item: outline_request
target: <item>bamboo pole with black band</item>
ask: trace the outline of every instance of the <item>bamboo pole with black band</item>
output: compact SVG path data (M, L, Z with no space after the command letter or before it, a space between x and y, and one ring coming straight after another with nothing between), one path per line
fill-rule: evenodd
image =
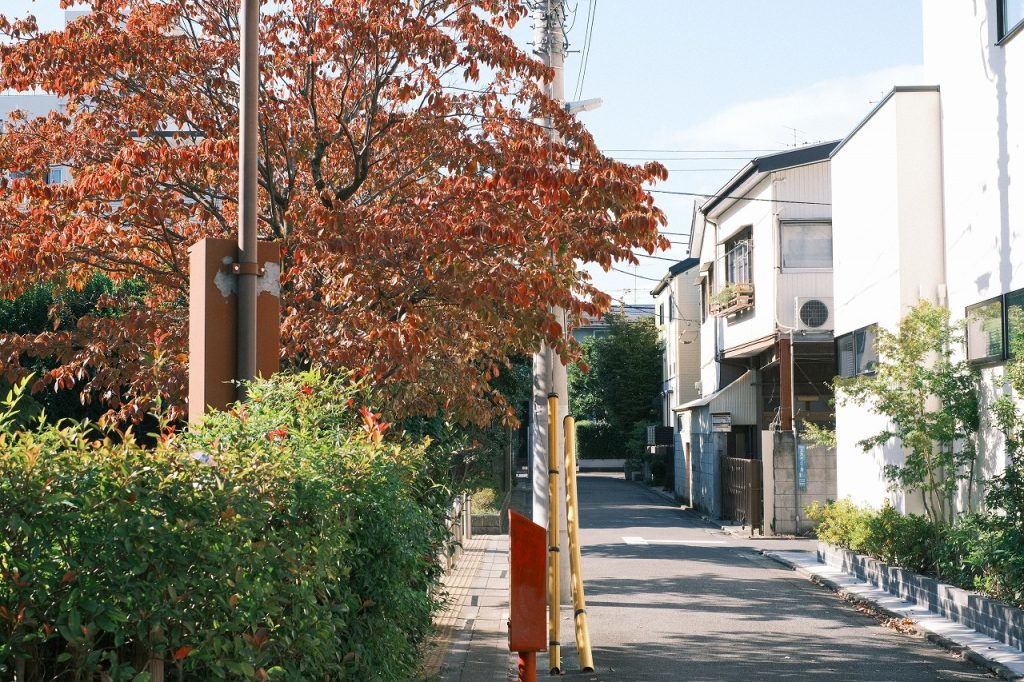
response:
M564 435L564 458L566 501L566 523L568 531L569 555L576 641L576 646L580 661L581 669L585 672L594 672L594 664L589 637L582 571L581 550L579 540L579 505L576 481L575 426L573 416L567 416L563 419Z
M548 396L548 412L547 427L549 460L548 523L549 560L548 565L549 643L549 666L551 674L558 674L561 668L560 651L560 581L559 534L559 514L558 509L560 501L558 491L559 486L557 417L558 413L558 395L551 392Z

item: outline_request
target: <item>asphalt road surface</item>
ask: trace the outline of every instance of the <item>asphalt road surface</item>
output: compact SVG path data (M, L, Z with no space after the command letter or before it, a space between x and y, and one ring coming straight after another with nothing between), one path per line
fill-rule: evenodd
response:
M990 674L920 637L900 633L859 612L830 592L757 553L757 548L791 548L797 541L739 539L705 523L693 512L681 510L638 484L600 474L579 476L585 589L596 673L579 673L569 607L563 607L563 670L567 677L597 681L632 680L892 680L896 681L993 680ZM547 653L538 658L539 680L547 677Z

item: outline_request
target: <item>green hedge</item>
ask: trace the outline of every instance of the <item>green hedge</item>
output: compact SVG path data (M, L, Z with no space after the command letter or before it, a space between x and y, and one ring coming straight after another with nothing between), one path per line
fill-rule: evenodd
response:
M590 421L576 421L576 434L577 456L582 459L616 459L626 457L624 439L621 433L615 429L607 422L602 420Z
M0 678L9 679L19 659L28 679L89 679L100 670L113 681L148 680L146 661L153 656L165 660L171 680L398 680L411 678L418 664L417 646L430 629L442 524L445 494L426 474L433 469L425 447L383 443L377 417L362 408L371 398L346 380L306 373L253 384L247 406L215 415L188 434L166 437L156 449L143 449L127 434L94 441L80 426L49 424L27 433L0 426Z

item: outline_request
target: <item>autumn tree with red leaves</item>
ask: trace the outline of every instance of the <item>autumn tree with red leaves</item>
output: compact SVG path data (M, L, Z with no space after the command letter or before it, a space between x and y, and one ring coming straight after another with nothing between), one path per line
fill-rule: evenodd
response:
M284 366L362 367L404 415L446 409L460 418L484 422L503 407L489 384L516 354L530 354L546 339L566 357L573 352L549 307L564 307L570 325L607 308L609 300L574 263L635 261L631 250L667 248L657 229L665 220L643 186L666 176L661 165L628 166L601 155L589 133L536 83L552 73L515 46L507 30L526 14L522 3L514 0L282 0L264 3L261 23L260 162L260 237L283 242ZM110 301L120 314L83 318L77 325L30 336L0 331L0 378L17 379L27 358L55 356L58 366L39 379L42 384L81 392L84 401L105 401L128 417L152 409L155 395L181 413L186 373L188 247L203 236L231 237L236 231L238 55L237 0L86 0L91 13L73 20L63 31L40 33L34 18L0 18L0 89L59 94L67 106L42 118L10 117L0 138L0 169L9 173L0 193L0 296L11 298L36 281L77 288L99 271L116 280L134 279L147 285L144 302ZM74 181L63 185L45 184L49 166L67 164ZM551 145L543 119L551 120L559 141Z

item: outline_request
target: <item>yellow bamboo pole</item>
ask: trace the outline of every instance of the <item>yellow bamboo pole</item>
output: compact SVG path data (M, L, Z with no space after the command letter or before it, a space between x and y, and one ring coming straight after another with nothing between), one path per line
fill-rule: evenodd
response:
M549 665L551 674L558 674L561 668L560 651L560 589L559 566L559 546L558 451L557 417L558 411L558 394L551 393L548 397L548 424L549 508L548 531L549 550L548 575L549 627Z
M564 433L564 466L566 473L566 518L570 556L571 583L574 606L574 619L577 650L583 672L594 672L594 666L587 621L586 606L582 576L581 551L579 540L579 507L576 482L575 425L573 416L567 416L563 419Z

